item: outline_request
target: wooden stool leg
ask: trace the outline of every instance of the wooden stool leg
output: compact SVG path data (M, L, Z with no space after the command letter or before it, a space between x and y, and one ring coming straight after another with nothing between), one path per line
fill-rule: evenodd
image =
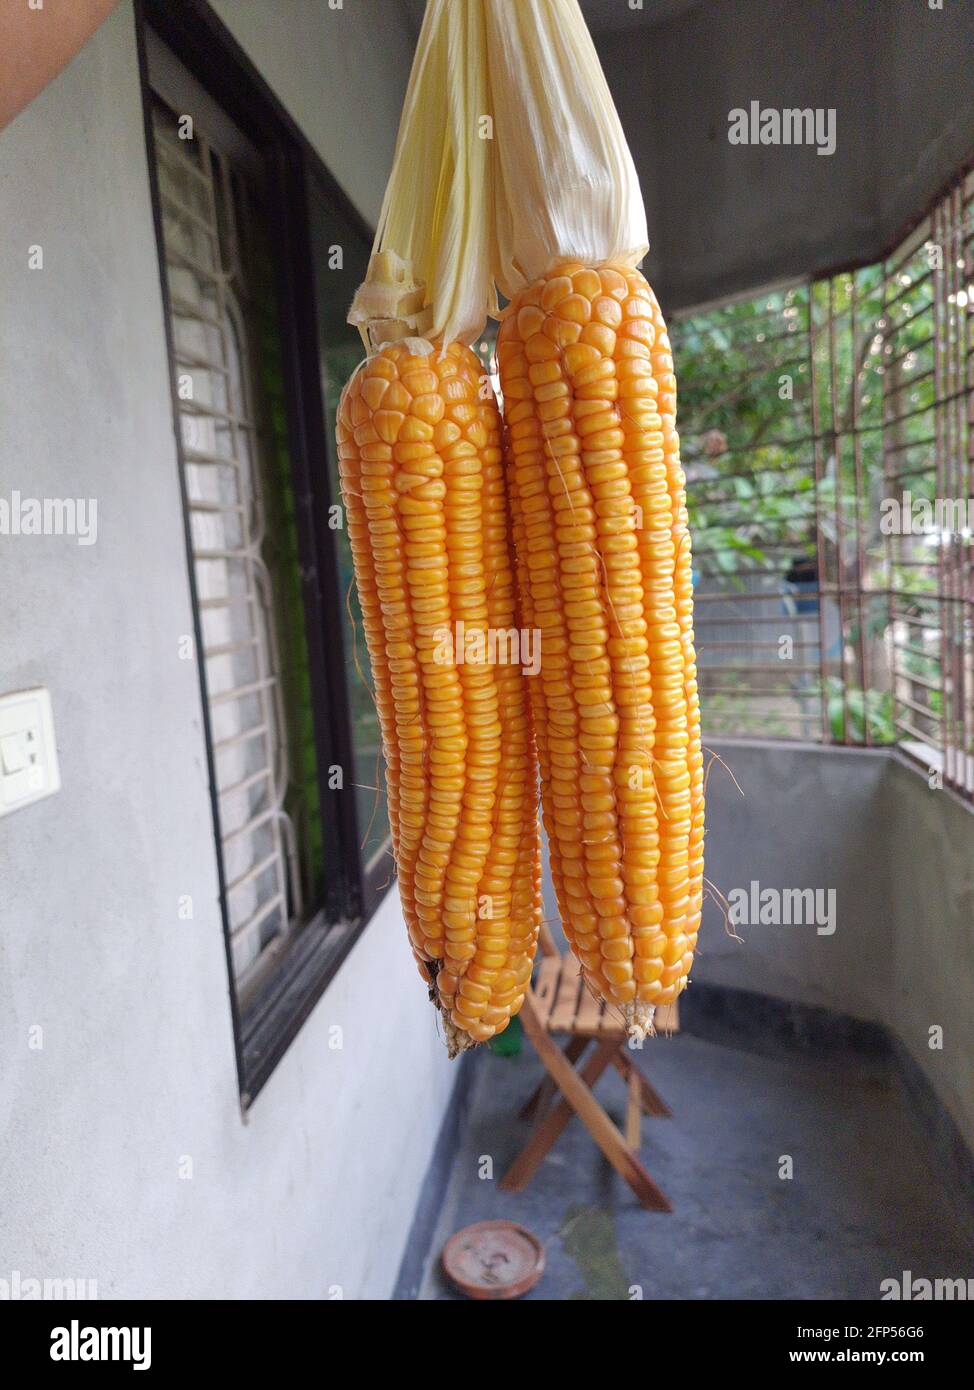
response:
M547 957L553 957L561 955L559 949L555 942L553 934L547 922L542 920L539 931L539 946L542 956Z
M628 1080L628 1096L626 1112L626 1126L625 1135L628 1146L634 1153L638 1153L641 1143L641 1128L642 1112L641 1093L638 1076L635 1068L630 1068Z
M533 1043L543 1064L565 1098L559 1105L566 1104L578 1115L611 1165L627 1181L640 1203L649 1210L672 1211L669 1201L627 1146L624 1138L596 1100L583 1076L578 1074L539 1023L530 1000L526 1000L522 1015L525 1030ZM522 1191L550 1145L565 1126L563 1122L549 1138L549 1122L560 1107L556 1105L500 1182L501 1189ZM611 1061L618 1049L618 1043L601 1044L584 1069L585 1074L598 1076Z
M520 1191L524 1189L547 1153L572 1118L573 1107L561 1098L541 1120L525 1146L501 1180L500 1187L505 1190ZM582 1084L588 1092L611 1062L611 1051L617 1044L603 1043L589 1059L578 1075L569 1065L568 1070L574 1079ZM546 1041L561 1061L564 1056L545 1034Z
M550 1076L545 1075L518 1114L518 1118L525 1121L533 1119L546 1107L555 1094L556 1088ZM585 1050L589 1039L577 1037L572 1037L564 1048L564 1055L574 1065Z
M613 1060L615 1067L627 1082L631 1082L632 1075L637 1076L641 1095L641 1102L646 1114L656 1117L672 1118L672 1112L666 1103L658 1093L629 1054L628 1048L623 1043Z

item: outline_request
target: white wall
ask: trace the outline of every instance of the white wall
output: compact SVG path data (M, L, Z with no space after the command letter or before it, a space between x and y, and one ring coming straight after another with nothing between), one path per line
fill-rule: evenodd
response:
M0 538L0 691L45 683L53 694L63 791L0 822L0 1275L95 1278L102 1296L320 1296L340 1284L348 1297L389 1295L453 1077L411 957L395 896L388 898L244 1120L239 1110L196 670L177 658L177 640L192 627L131 6L125 2L70 67L0 138L0 495L98 498L98 544L80 548L72 538ZM364 210L377 206L405 75L406 41L346 9L340 47L308 23L310 5L256 5L220 5ZM353 65L386 94L374 117L341 118ZM43 246L44 270L27 271L28 246ZM179 921L177 898L194 898L195 920ZM329 1027L344 1027L344 1051L329 1050ZM28 1046L33 1027L43 1028L43 1049ZM182 1156L192 1159L192 1179L178 1176Z

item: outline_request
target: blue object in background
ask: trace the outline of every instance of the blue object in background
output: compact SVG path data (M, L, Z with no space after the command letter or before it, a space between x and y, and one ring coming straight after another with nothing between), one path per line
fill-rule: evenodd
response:
M786 594L795 595L794 604L794 611L796 615L816 615L819 609L818 586L818 581L816 579L803 581L784 581L784 590ZM812 595L814 597L796 597L803 594Z

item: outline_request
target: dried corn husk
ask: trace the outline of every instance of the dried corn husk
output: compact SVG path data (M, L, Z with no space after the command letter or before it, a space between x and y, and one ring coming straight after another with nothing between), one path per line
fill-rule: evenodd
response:
M492 279L494 224L490 211L493 199L493 121L489 95L483 0L429 0L407 89L393 166L380 215L369 278L356 296L348 321L360 326L368 348L406 336L421 336L446 344L458 339L469 344L481 333L487 316L497 311ZM398 283L389 285L391 267ZM375 325L367 338L365 324Z
M484 0L490 84L495 120L495 202L496 258L492 269L498 286L507 298L545 273L555 259L568 257L589 265L610 261L635 268L648 250L646 216L634 164L590 34L575 0Z

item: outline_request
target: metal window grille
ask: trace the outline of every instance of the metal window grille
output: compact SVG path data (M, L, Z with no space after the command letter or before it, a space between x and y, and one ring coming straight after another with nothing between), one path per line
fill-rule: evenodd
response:
M288 737L275 618L274 586L262 552L267 533L261 478L265 433L259 421L248 313L252 297L241 248L246 244L249 201L246 181L197 128L192 139L181 140L170 112L157 106L153 118L174 353L172 365L179 407L179 449L184 473L205 668L233 969L239 999L245 1003L304 917L304 895L294 823L285 806L289 783Z
M771 290L687 315L673 326L680 390L680 423L695 544L696 627L705 728L712 734L811 739L851 744L900 743L968 797L974 795L971 539L972 355L974 177L959 180L899 247L877 264Z

